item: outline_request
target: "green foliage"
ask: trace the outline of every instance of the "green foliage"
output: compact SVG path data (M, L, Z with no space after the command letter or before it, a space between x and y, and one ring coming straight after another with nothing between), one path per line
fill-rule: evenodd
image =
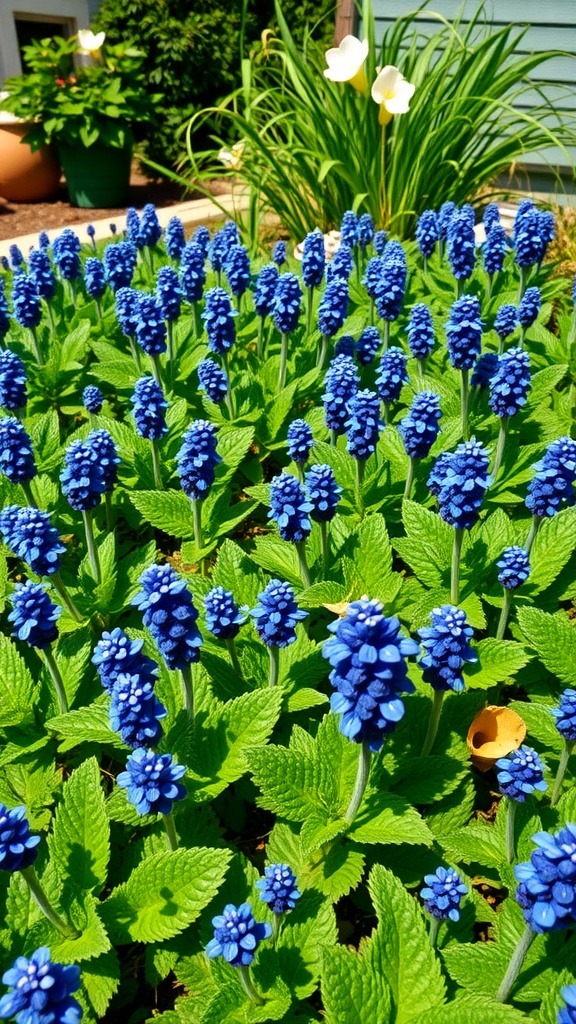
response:
M243 84L216 108L213 104L190 123L188 152L192 174L214 177L225 135L242 144L241 159L228 171L250 186L261 208L274 211L297 240L318 224L325 230L338 226L345 209L368 209L377 225L391 228L405 238L412 231L416 215L449 199L458 203L475 199L479 191L509 165L553 143L566 150L575 143L572 123L557 113L553 129L546 127L548 103L543 89L540 103L528 106L527 92L534 89L528 77L556 53L541 52L518 56L526 29L510 26L493 29L481 6L467 25L458 14L453 25L439 23L436 34L424 41L419 34L416 12L402 15L387 31L380 47L376 47L372 2L363 3L363 34L371 44L366 66L368 85L365 94L346 84L329 82L323 75L324 61L322 47L299 47L292 31L293 22L278 0L275 8L281 36L273 45L268 43L243 62ZM384 129L378 125L378 107L368 93L379 66L395 65L416 88L408 114L394 117ZM214 134L215 149L199 153L195 130L204 131L217 115L220 132ZM299 194L298 204L291 201L294 188Z
M147 96L144 89L145 74L142 54L127 41L115 46L106 46L103 57L84 67L75 67L74 58L80 46L75 36L67 40L59 37L37 41L24 48L24 58L31 71L6 80L5 87L8 96L1 102L1 108L10 111L32 125L25 137L33 150L53 141L70 145L81 145L87 148L98 142L106 146L123 147L132 142L134 126L150 120L152 110L159 97L155 94ZM72 358L69 348L68 361Z

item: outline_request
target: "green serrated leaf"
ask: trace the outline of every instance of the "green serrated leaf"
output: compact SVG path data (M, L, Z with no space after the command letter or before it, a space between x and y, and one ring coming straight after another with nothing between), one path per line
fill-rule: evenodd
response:
M499 640L489 637L478 642L476 649L478 656L478 663L466 666L466 680L469 685L486 688L509 679L514 679L515 675L530 661L530 655L522 644L512 641Z
M181 491L171 490L162 492L154 491L134 491L129 494L131 502L147 523L175 537L188 539L194 537L194 527L191 504L189 498Z
M527 641L536 651L539 658L548 670L565 684L576 684L576 629L567 617L565 613L561 611L553 615L534 607L518 608L518 622Z
M223 879L230 856L230 851L198 848L190 850L180 849L173 852L157 853L147 858L134 869L127 882L115 888L101 908L102 916L115 942L121 944L129 942L154 942L169 938L180 933L195 919L216 893Z
M92 756L82 763L71 775L62 790L62 800L57 809L49 842L52 862L63 880L71 879L81 890L99 893L106 883L109 854L109 821L107 816L98 763Z

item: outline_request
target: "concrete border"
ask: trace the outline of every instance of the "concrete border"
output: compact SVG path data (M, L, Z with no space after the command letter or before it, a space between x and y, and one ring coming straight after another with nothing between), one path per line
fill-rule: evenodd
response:
M179 216L185 227L192 229L202 224L209 226L226 216L216 204L216 200L229 215L239 216L248 209L248 195L246 191L239 190L234 193L225 193L212 199L207 197L157 208L160 225L164 228L172 217ZM76 223L50 229L49 234L51 241L67 226L74 230L83 243L88 243L87 226L93 224L96 240L111 238L110 224L112 217L97 219L89 219L82 223ZM43 228L39 224L37 232L0 241L0 256L8 257L10 245L17 244L26 258L31 247L37 246L39 232ZM116 224L120 233L125 225L123 215Z

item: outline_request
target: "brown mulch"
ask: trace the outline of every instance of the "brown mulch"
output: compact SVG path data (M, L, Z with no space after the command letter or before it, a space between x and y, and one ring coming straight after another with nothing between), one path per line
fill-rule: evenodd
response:
M89 209L74 207L69 204L65 182L61 181L59 191L49 200L32 203L14 203L0 198L0 241L32 233L61 227L109 217L111 222L118 220L119 229L123 226L126 207L109 209ZM175 183L167 180L149 178L135 162L132 168L127 206L143 207L145 203L151 202L160 207L166 207L182 201L201 198L203 194L193 188L187 191ZM219 180L206 183L215 195L227 189L227 183Z

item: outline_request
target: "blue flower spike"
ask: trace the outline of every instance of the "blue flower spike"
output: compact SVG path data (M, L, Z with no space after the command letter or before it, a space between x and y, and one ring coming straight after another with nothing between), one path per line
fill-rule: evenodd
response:
M39 947L28 957L18 955L12 967L5 972L2 978L3 983L10 987L10 991L0 999L0 1019L15 1018L18 1024L80 1024L83 1014L82 1007L73 994L80 988L80 967L51 962L49 947Z
M282 919L284 915L295 908L297 900L301 898L301 894L298 889L295 875L287 864L280 863L271 865L265 868L264 877L256 881L256 887L260 892L260 898L274 913L273 940L275 944L278 936Z
M512 863L515 858L515 814L517 803L525 802L527 796L535 792L543 792L547 790L547 784L544 779L544 765L537 753L529 747L523 745L508 756L497 760L494 766L498 769L497 778L500 791L507 801L506 850L508 862Z
M171 753L159 754L145 747L139 747L129 755L125 770L118 775L117 782L120 787L126 789L128 801L133 805L139 815L149 815L162 814L169 849L177 850L178 842L172 814L174 803L184 799L187 794L186 788L180 781L186 773L186 766L174 763Z
M440 866L434 874L424 876L425 885L420 892L425 908L431 916L429 936L431 945L435 947L440 923L447 920L457 922L460 917L460 905L463 898L469 892L457 871Z
M423 671L423 680L431 685L434 691L433 703L427 732L422 751L422 756L428 755L433 747L437 732L445 693L450 690L456 693L463 691L465 686L462 671L466 663L476 663L479 657L469 644L474 631L469 625L464 611L452 605L448 604L436 608L430 613L431 625L417 631L426 653L420 659L419 664Z
M274 520L277 524L280 537L284 540L295 544L298 555L302 579L305 587L309 587L311 583L306 557L306 541L312 529L309 514L312 510L312 505L307 499L304 489L296 477L284 471L281 475L272 479L270 486L270 500L271 506L268 517Z
M62 612L61 606L54 604L46 590L45 585L28 580L24 583L16 583L12 598L13 609L8 616L15 637L41 652L53 684L60 715L68 712L68 703L64 684L51 647L52 643L58 638L58 629L56 623Z
M222 914L213 917L214 937L206 946L206 955L211 958L221 957L233 967L238 968L243 986L249 999L257 1005L263 1005L264 1001L255 990L249 971L260 942L272 936L272 926L267 922L258 924L253 915L251 904L245 902L239 906L228 904L224 907Z
M277 685L279 673L279 656L280 650L294 643L297 638L295 628L297 624L308 616L308 612L298 608L294 591L290 584L273 578L258 596L256 608L249 613L254 620L254 626L260 638L268 648L270 661L269 686Z
M225 641L228 649L233 667L239 678L242 678L242 672L235 645L235 640L243 624L247 621L246 608L239 609L234 599L232 592L226 590L221 586L216 586L204 597L204 605L207 629L216 639Z
M342 734L361 746L356 784L344 818L351 822L358 811L368 779L371 753L380 751L386 737L391 733L404 715L403 694L414 692L414 686L407 674L407 658L418 653L418 644L404 634L396 617L385 617L382 603L365 597L349 604L344 617L328 626L329 631L334 634L323 644L322 653L332 668L329 678L334 691L330 699L332 711L341 716L339 727Z
M565 743L561 754L551 798L551 806L555 806L561 794L563 780L567 769L569 759L574 749L576 742L576 690L568 688L561 694L558 706L552 710L552 714L555 719L556 728Z
M513 871L517 880L516 900L523 912L526 926L513 953L504 978L496 996L497 1001L506 1002L521 969L527 952L536 934L541 934L573 928L576 924L576 823L569 822L556 834L540 831L531 838L537 848L531 854L530 861L516 864Z

